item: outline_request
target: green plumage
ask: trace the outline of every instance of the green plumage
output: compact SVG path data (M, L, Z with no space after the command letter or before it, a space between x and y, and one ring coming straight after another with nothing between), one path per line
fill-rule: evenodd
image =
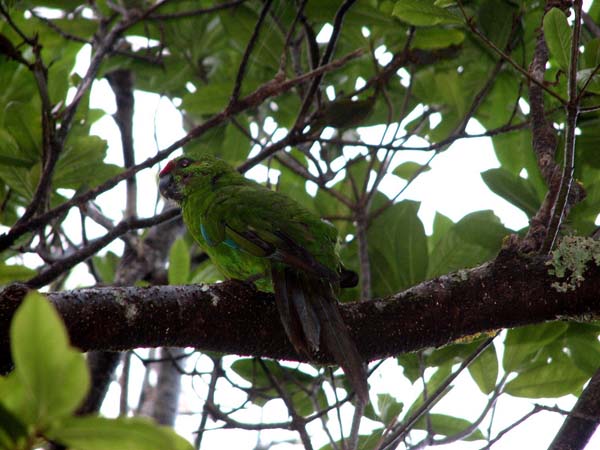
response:
M172 160L161 173L160 187L162 194L181 203L184 221L190 233L224 275L228 278L253 281L260 290L274 291L279 312L286 332L296 350L310 357L320 350L322 343L344 369L360 400L366 401L368 394L365 367L338 311L336 298L340 283L340 261L336 250L337 230L293 200L245 178L225 162L207 155L195 161L185 157Z

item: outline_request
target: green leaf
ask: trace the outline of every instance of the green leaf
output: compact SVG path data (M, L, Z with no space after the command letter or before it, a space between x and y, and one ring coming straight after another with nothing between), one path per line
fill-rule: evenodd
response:
M478 22L483 32L494 44L501 49L505 49L513 30L513 17L516 8L509 2L501 0L484 0L478 10Z
M106 255L100 256L96 255L92 257L92 260L96 271L104 283L109 284L113 282L115 274L120 258L114 253L110 251L105 254Z
M28 436L28 431L26 425L12 412L1 403L0 404L0 449L5 449L9 450L13 448L18 448L15 444L22 438Z
M500 248L503 237L508 234L508 230L502 225L497 217L490 211L479 211L465 216L440 238L432 250L429 258L428 279L460 269L472 267L495 256Z
M392 173L397 176L406 180L410 179L419 171L421 173L429 171L431 168L427 165L423 166L423 165L412 161L408 161L399 165L394 169Z
M41 122L38 102L33 100L27 103L13 101L6 105L4 112L4 125L6 129L14 138L24 159L28 161L27 167L29 167L41 158L41 145L40 141L41 131Z
M419 204L411 201L405 201L393 205L374 220L368 230L369 256L371 264L373 295L378 296L385 296L408 287L424 280L426 275L428 262L427 241L423 226L417 215Z
M570 355L575 365L581 370L591 376L597 371L600 366L600 343L598 340L598 329L586 330L583 324L571 323L566 334L565 345L569 349Z
M117 166L112 164L107 164L103 162L106 153L107 145L106 141L97 136L78 136L71 134L66 144L56 167L53 183L55 187L78 189L83 185L90 186L95 186L109 178L119 173L121 169Z
M8 265L0 262L0 285L7 284L18 281L23 281L28 279L32 277L38 272L25 266L17 265Z
M596 71L592 68L588 68L577 71L576 78L577 84L582 90L585 85L585 92L588 92L598 94L600 93L600 77ZM592 78L589 82L590 76Z
M30 292L15 314L11 327L11 349L16 368L17 377L24 386L35 415L31 418L38 428L43 428L54 420L71 414L79 405L87 393L90 381L87 367L83 355L70 347L66 330L57 312L44 296L35 292Z
M349 98L343 98L334 100L334 101L324 105L315 121L311 126L311 129L320 129L327 126L342 130L359 126L362 122L366 120L372 112L375 104L375 95L371 97L354 101Z
M433 222L433 227L432 233L428 241L430 250L434 248L440 241L449 231L453 227L454 223L453 221L444 215L436 211ZM431 254L430 257L431 260Z
M428 416L434 434L439 434L445 436L452 436L462 432L473 425L471 422L465 419L441 414L429 414ZM467 441L481 440L485 438L480 430L476 429L472 433L463 439ZM415 424L414 428L417 429L428 430L428 425L426 419L422 418Z
M179 285L187 283L189 279L190 269L190 253L187 245L183 238L178 238L171 247L169 255L168 280L171 285Z
M425 364L426 367L435 367L449 363L454 364L461 362L472 354L480 343L480 342L472 341L474 342L464 343L450 344L440 348L425 351L424 354L426 355Z
M449 47L452 45L459 45L464 41L465 33L461 30L449 28L439 28L418 28L411 44L411 48L416 48L426 50L431 50Z
M443 8L435 6L431 0L400 0L397 1L392 13L395 16L411 25L420 26L429 26L445 24L463 24L462 18Z
M564 322L555 322L528 326L509 330L505 340L505 348L503 358L503 369L508 372L515 371L520 371L527 368L534 356L541 348L559 338L568 329L568 324Z
M503 238L509 234L509 230L503 226L498 217L490 210L477 211L467 215L457 222L454 228L459 236L466 241L491 250L495 252L499 251Z
M201 116L216 113L222 110L228 103L232 94L233 82L214 82L205 86L201 86L196 92L185 95L182 100L182 108L188 113L197 116Z
M493 192L525 212L528 217L533 217L539 208L540 201L535 190L527 180L504 169L499 168L497 169L491 169L481 173L482 179Z
M397 401L395 398L388 394L378 394L378 408L380 412L380 416L383 423L387 426L389 426L397 420L403 408L403 403Z
M403 367L403 373L406 378L413 384L419 379L420 375L420 368L418 355L415 353L408 353L397 356L398 363Z
M380 446L384 429L382 428L377 428L368 435L359 435L357 448L361 450L373 450L381 447ZM345 444L340 440L335 443L335 446L330 443L320 448L319 450L334 450L338 449L343 448Z
M297 413L303 416L307 416L315 412L315 407L327 407L327 400L322 387L316 391L317 404L314 403L311 397L306 395L306 390L313 392L315 384L318 381L314 377L299 370L282 366L276 361L263 360L263 362L272 376L279 381L281 387L286 391L294 406ZM250 400L255 404L261 406L272 398L279 398L279 394L272 384L265 372L255 359L246 358L244 359L239 359L231 365L232 370L247 381L251 383L256 391L261 393L257 396L251 396Z
M575 392L588 380L589 376L580 370L567 359L562 359L540 366L536 366L528 370L522 372L505 386L504 392L517 397L536 398L548 397L553 398L560 397Z
M586 42L582 59L584 68L594 68L600 64L600 38L596 38Z
M219 149L215 152L216 156L228 162L234 166L246 160L251 147L251 143L248 137L250 133L247 127L243 127L247 130L248 135L233 124L229 124L226 128L225 134L225 138ZM244 118L240 118L237 122L244 122Z
M69 447L79 450L112 450L116 449L139 450L189 450L193 448L190 443L175 433L172 429L158 425L145 418L126 418L110 419L98 417L72 417L62 421L47 434L51 439Z
M469 369L470 374L480 389L484 394L488 394L492 392L496 386L496 383L498 375L498 359L494 345L490 345L475 361L470 364Z
M21 150L13 137L7 130L0 128L0 178L18 193L28 199L32 198L37 180L32 179L30 170L32 163Z
M568 23L567 18L563 12L557 8L553 8L544 15L543 24L544 35L551 54L557 62L559 66L563 71L567 72L569 68L571 45L571 30Z

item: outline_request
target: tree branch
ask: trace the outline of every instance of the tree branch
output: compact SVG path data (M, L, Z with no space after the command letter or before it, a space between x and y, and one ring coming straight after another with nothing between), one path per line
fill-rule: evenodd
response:
M598 370L591 379L589 383L582 393L577 402L568 416L549 447L549 450L568 450L583 449L586 445L600 423L600 370Z
M590 268L578 289L560 293L550 285L557 279L549 274L545 259L540 256L523 257L506 251L495 260L476 268L440 277L423 283L384 299L341 305L342 314L364 359L373 360L428 347L437 347L476 333L554 320L562 320L600 313L600 267ZM139 347L180 346L227 353L306 361L306 358L295 353L284 332L271 294L258 292L243 283L231 281L214 285L91 288L47 294L64 319L74 345L85 351L94 349L121 350ZM11 285L0 293L0 354L8 349L8 331L11 318L25 294L24 285ZM329 353L316 356L316 362L325 363L333 361Z

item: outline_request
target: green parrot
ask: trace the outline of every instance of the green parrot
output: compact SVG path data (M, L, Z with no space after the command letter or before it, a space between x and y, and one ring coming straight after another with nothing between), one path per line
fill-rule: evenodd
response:
M185 157L180 157L169 162L160 173L159 190L165 197L173 199L181 205L183 218L190 233L226 278L253 282L259 290L273 292L284 329L296 350L310 359L324 346L345 372L360 401L365 405L369 399L366 366L349 334L338 309L337 293L341 287L357 283L341 265L337 251L337 231L334 226L322 220L292 199L246 178L225 162L209 155L204 155L195 160Z

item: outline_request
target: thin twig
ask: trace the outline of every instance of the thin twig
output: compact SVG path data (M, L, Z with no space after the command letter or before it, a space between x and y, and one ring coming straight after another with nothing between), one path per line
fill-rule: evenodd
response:
M262 8L258 19L251 36L248 42L240 63L230 100L230 104L237 102L239 98L241 87L246 71L250 56L259 37L260 31L272 3L272 0L266 0Z
M83 261L96 253L111 242L130 230L142 228L147 228L177 217L180 213L178 209L171 209L155 217L144 219L126 219L117 224L112 230L102 237L90 242L87 246L81 248L64 258L58 260L25 283L29 288L39 288L47 284L79 263Z
M472 17L469 17L466 12L463 5L462 0L458 0L457 4L467 25L475 35L479 38L490 48L510 64L527 79L537 85L549 94L558 100L561 104L566 105L567 101L558 94L544 85L543 80L541 81L532 76L527 70L522 67L492 41L476 27L475 23Z
M177 19L194 17L231 8L237 7L248 0L236 0L234 1L218 4L212 7L200 8L192 10L158 14L153 14L148 16L147 19L153 21L157 21Z
M304 446L305 450L313 450L312 444L309 436L306 430L306 421L297 413L293 403L288 394L271 372L261 358L258 358L258 363L269 380L285 404L292 421L293 428L297 431Z
M222 357L212 358L213 367L208 388L208 392L197 433L194 443L195 449L200 449L209 413L208 405L214 404L214 399L216 388L216 384L222 372Z
M333 28L329 42L323 55L320 62L320 67L327 65L333 55L337 41L339 37L343 23L344 17L356 0L345 0L336 12L333 23ZM297 132L303 129L304 119L312 103L313 98L319 87L323 77L323 73L312 79L312 82L305 96L293 128Z
M557 197L553 207L550 221L548 225L546 237L540 250L544 253L548 253L552 250L559 232L559 230L568 209L568 204L569 196L573 179L575 155L576 128L579 109L579 99L577 91L577 69L581 28L581 22L582 0L574 0L573 6L575 11L573 34L571 42L571 51L569 69L567 114L565 130L565 138L563 170Z
M412 428L416 422L438 402L452 382L481 354L492 344L494 337L490 337L483 342L460 366L457 370L448 377L431 395L409 418L405 419L401 425L389 435L378 449L385 450L389 450L395 448L397 444L401 441Z

